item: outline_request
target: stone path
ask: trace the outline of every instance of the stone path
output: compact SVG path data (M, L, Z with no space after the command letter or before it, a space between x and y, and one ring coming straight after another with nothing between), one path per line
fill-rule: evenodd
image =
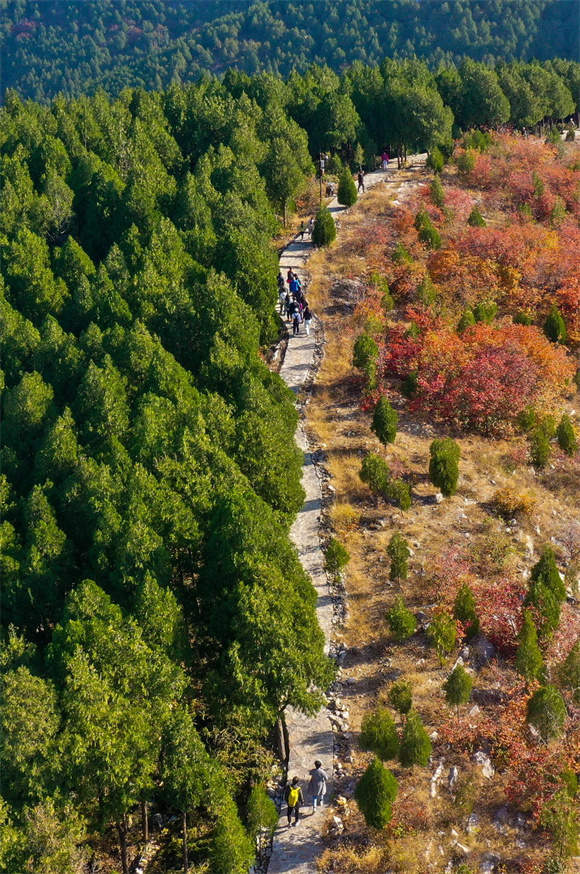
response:
M306 792L310 772L315 759L320 759L330 778L333 771L333 738L328 710L323 709L314 717L306 717L292 709L286 714L290 745L288 773L289 779L296 775L301 779L306 803L299 826L288 828L284 807L274 839L273 850L267 874L282 874L289 871L298 874L313 874L316 870L316 861L323 848L320 831L325 815L324 810L313 813ZM322 503L321 486L308 444L302 421L297 428L296 441L304 453L304 462L302 483L306 493L305 503L291 530L291 537L298 551L303 566L310 575L317 594L317 618L325 636L327 653L329 648L333 615L332 600L323 566L323 555L320 547L319 526ZM307 338L303 325L298 336L290 336L280 374L289 387L298 394L315 367L322 344L320 325L313 319L311 335ZM298 273L308 298L308 275L304 266L313 248L307 237L303 242L296 238L283 252L280 258L280 267L285 279L289 267ZM398 173L392 168L386 173L382 171L366 174L364 186L368 189ZM344 210L335 198L328 206L335 216ZM331 797L332 787L330 783L327 798Z

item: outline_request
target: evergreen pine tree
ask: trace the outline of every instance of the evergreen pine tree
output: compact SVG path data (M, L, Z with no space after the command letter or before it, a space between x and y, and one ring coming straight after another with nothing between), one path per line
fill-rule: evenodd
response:
M554 303L544 323L543 329L546 336L554 343L558 342L565 343L567 336L567 332L565 323L561 313L557 306Z
M377 364L379 351L376 342L370 335L363 333L357 337L353 350L353 366L361 370L366 375L369 389L375 388L376 382Z
M560 735L567 716L566 706L561 694L555 686L547 685L537 690L528 702L527 711L527 721L535 727L544 741L548 741Z
M516 667L519 673L523 675L528 681L534 680L539 680L542 674L544 666L544 661L537 640L537 633L531 612L529 609L524 612L524 621L518 636L519 645L516 655Z
M567 414L563 414L557 429L557 437L560 448L568 455L573 456L576 452L578 448L578 444L573 426L569 416Z
M387 488L387 497L391 500L401 509L405 511L409 509L412 503L411 491L408 483L401 479L391 479Z
M379 830L388 824L392 815L392 805L397 796L398 784L394 776L382 763L379 759L375 758L367 768L357 785L355 791L355 799L368 825Z
M314 227L312 233L312 243L318 247L328 246L333 242L336 237L336 228L334 220L330 212L327 207L323 206L317 211Z
M415 711L411 710L407 717L400 746L399 758L402 764L407 767L416 764L423 766L427 766L432 750L432 745L428 734L419 715Z
M382 761L396 758L399 750L399 739L396 727L393 719L386 708L379 707L365 715L362 721L361 730L359 741L362 750L374 752Z
M565 585L561 577L557 567L555 554L552 548L548 546L543 549L539 561L533 566L530 576L531 583L541 582L550 588L558 599L561 601L565 600L566 592Z
M356 203L358 195L357 194L357 190L350 170L347 165L340 173L337 197L339 203L347 207L349 207Z
M457 629L455 621L447 612L442 611L436 614L433 618L427 629L427 637L435 648L438 655L441 660L451 652L455 645L457 637Z
M445 203L445 196L443 187L439 176L437 174L432 181L430 187L430 193L431 199L434 205L442 209Z
M398 415L389 402L386 397L382 396L377 403L374 410L371 428L383 445L394 442L396 436L398 420Z
M580 640L577 640L570 652L564 661L559 667L558 672L559 681L563 688L571 690L573 699L576 704L580 704Z
M407 609L401 596L398 596L393 606L387 613L387 620L392 633L395 639L401 641L413 635L417 626L417 621L412 612Z
M473 684L472 678L462 665L457 665L447 679L443 686L448 703L457 707L461 704L467 703L470 697Z
M391 538L387 548L387 553L391 561L389 578L394 581L396 580L407 579L408 573L408 560L410 552L406 539L400 533L395 533Z
M370 452L363 460L359 476L362 481L367 484L373 493L386 498L388 494L390 478L390 470L386 462L379 455Z
M477 206L474 206L471 211L467 221L470 226L477 227L486 227L486 222Z
M398 680L389 688L388 698L389 702L396 710L402 714L407 714L410 710L412 706L412 688L410 682L403 680Z
M350 560L350 556L347 550L339 540L334 537L330 539L325 551L325 568L328 573L336 575Z
M460 456L460 450L458 444L450 438L432 440L430 447L429 477L432 483L440 489L443 495L450 496L456 492L459 470L458 464Z
M465 635L469 639L478 634L479 630L479 619L477 615L475 598L471 589L467 583L464 583L458 591L455 599L453 612L454 618L460 621L465 629Z
M437 291L433 283L429 273L426 273L424 278L422 280L417 289L417 297L420 302L426 306L431 306L435 301L437 297Z
M469 327L475 325L475 317L471 308L467 307L464 311L458 323L457 328L458 333L462 333Z

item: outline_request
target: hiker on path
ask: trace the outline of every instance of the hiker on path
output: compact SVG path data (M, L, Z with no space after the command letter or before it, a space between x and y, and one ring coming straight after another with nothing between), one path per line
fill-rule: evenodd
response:
M281 315L284 313L287 294L286 293L283 286L282 287L278 286L279 296L279 314Z
M301 221L300 229L297 235L298 236L299 235L300 236L300 240L302 241L304 237L304 233L306 229L304 222L305 221Z
M289 268L287 273L287 277L286 282L287 282L289 286L294 276L292 269L290 268Z
M299 335L301 318L297 303L293 305L296 307L293 314L293 336Z
M293 309L293 303L291 297L290 292L287 292L285 298L285 306L286 320L289 321L291 320L291 316Z
M295 296L300 292L301 288L301 283L296 273L294 273L291 281L290 282L290 289L291 293Z
M312 234L314 226L314 217L311 217L308 223L307 227L307 231L310 237L312 237Z
M299 811L301 804L304 804L304 799L301 788L299 784L299 779L296 775L290 784L286 787L285 798L287 805L287 812L288 826L290 826L293 812L295 817L294 826L299 822Z
M312 313L306 301L305 306L303 313L303 317L305 326L306 335L309 336L310 334L310 328L312 317Z
M326 793L327 783L328 778L326 773L322 768L322 763L318 760L314 761L315 768L309 772L311 776L308 791L312 798L313 812L316 812L317 804L321 809L323 805L323 800Z
M388 153L384 150L381 157L382 167L382 168L385 172L388 168L389 161L389 157Z
M358 181L358 192L360 192L362 188L363 194L365 190L364 177L364 173L361 168L358 173L357 177Z

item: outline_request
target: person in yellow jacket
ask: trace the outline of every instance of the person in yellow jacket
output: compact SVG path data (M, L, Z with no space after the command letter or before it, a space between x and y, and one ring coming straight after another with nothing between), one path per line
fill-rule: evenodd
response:
M298 776L294 776L291 783L286 786L285 798L287 805L287 812L288 826L290 826L293 812L295 817L294 826L298 823L300 807L304 803L304 799Z

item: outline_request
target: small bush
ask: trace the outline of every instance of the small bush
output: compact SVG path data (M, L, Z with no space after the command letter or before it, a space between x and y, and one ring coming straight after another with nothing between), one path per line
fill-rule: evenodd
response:
M444 496L450 496L456 493L459 470L460 450L458 444L450 438L432 440L430 447L429 477L432 483L439 488Z
M530 457L534 467L541 469L545 467L551 455L550 439L541 427L536 427L530 433L528 438Z
M553 305L544 323L543 329L544 333L549 340L553 342L565 343L567 338L567 332L566 325L560 311L556 305Z
M530 432L538 423L538 415L535 409L531 406L528 406L518 414L517 421L520 428L525 432Z
M394 581L396 580L407 579L408 573L408 560L410 552L406 539L400 533L395 533L391 538L387 548L387 553L390 559L390 571L389 578Z
M519 493L510 487L506 487L496 491L492 499L492 505L495 511L503 518L507 520L519 515L530 515L536 504L536 499L529 493Z
M427 166L436 173L440 173L445 163L445 158L441 150L436 146L434 146L428 156L427 161Z
M467 221L468 224L473 227L485 227L487 223L486 222L477 206L474 206L471 211Z
M342 543L337 539L333 537L329 542L326 548L325 555L325 567L328 573L335 575L339 573L342 568L350 561L350 555Z
M445 203L445 196L443 187L439 176L435 176L430 185L430 193L431 199L434 205L442 209Z
M552 685L547 685L537 690L528 702L527 711L527 721L536 728L543 740L548 741L561 735L567 714L565 703L558 689Z
M432 249L439 249L441 246L441 237L438 230L434 225L425 209L421 209L416 217L414 224L421 242Z
M559 681L563 688L570 690L572 693L574 704L580 704L580 640L577 640L567 657L558 668L558 675Z
M465 149L475 149L481 152L485 152L493 142L492 134L476 129L469 132L464 136L463 145Z
M395 304L389 288L387 278L376 272L373 272L369 278L369 283L382 292L381 305L384 313L386 314L394 308Z
M513 317L514 323L528 326L533 324L533 317L531 314L524 311L518 311Z
M447 702L452 705L457 706L466 703L470 699L473 684L473 680L462 665L457 665L443 685Z
M363 460L359 475L361 480L366 483L374 494L384 497L388 497L388 491L390 479L390 470L386 462L379 456L373 453L369 453Z
M357 189L350 171L348 167L346 167L340 172L337 198L339 203L347 207L349 207L355 204L358 198Z
M401 386L401 391L404 396L410 399L416 395L418 390L418 372L415 370L411 370L403 380Z
M476 322L481 322L489 325L496 317L498 310L498 306L494 301L488 300L486 301L481 301L477 303L473 310L474 317Z
M361 730L359 741L362 750L374 752L382 761L396 758L399 750L399 738L394 721L389 712L384 708L380 707L365 715L362 721Z
M467 175L474 170L476 157L474 151L470 149L457 155L455 161L457 167L461 175Z
M382 444L386 445L395 441L398 422L398 415L385 396L380 398L375 407L372 420L371 429L376 435Z
M368 826L378 829L382 829L388 824L392 815L392 805L397 796L398 784L393 774L376 757L367 768L355 788L355 798Z
M318 247L328 246L333 242L336 237L336 226L333 218L328 208L323 206L318 211L316 215L314 226L312 233L312 243Z
M417 625L417 620L411 611L407 609L401 596L398 596L393 606L387 613L387 619L391 632L396 640L400 641L408 638L415 633Z
M477 615L475 598L471 589L467 583L464 583L458 591L454 603L453 614L454 618L461 622L465 630L465 634L467 639L474 637L479 631L480 623Z
M403 680L399 680L392 684L389 690L388 696L389 704L402 714L407 714L410 710L412 706L412 688L409 682Z
M562 788L551 797L542 810L539 823L551 833L557 856L552 860L560 862L560 871L565 872L568 868L564 861L578 854L578 829L577 804L570 797L566 789Z
M578 444L573 426L569 416L567 414L563 414L562 416L556 432L559 446L568 455L573 456L576 452L578 448Z
M411 766L415 764L422 766L427 766L432 750L432 745L430 739L419 715L414 711L410 711L407 717L400 746L399 757L402 764L407 767Z
M457 628L456 623L452 616L444 612L436 614L427 629L427 637L436 650L437 654L441 660L451 652L456 644L457 636Z
M473 312L471 308L467 307L464 311L458 323L457 328L458 333L462 333L469 327L474 325L476 320Z
M537 640L537 631L530 610L526 610L524 614L524 621L518 636L519 645L516 655L516 670L529 681L534 680L539 680L543 674L544 662Z
M403 479L391 479L387 488L386 496L392 501L403 511L407 511L412 506L412 498L409 485Z
M413 260L409 252L402 242L398 242L395 247L392 254L392 258L393 262L398 264L405 263L409 263Z
M431 306L435 301L437 297L437 290L431 279L429 273L427 273L417 288L417 297L420 302L426 306Z

